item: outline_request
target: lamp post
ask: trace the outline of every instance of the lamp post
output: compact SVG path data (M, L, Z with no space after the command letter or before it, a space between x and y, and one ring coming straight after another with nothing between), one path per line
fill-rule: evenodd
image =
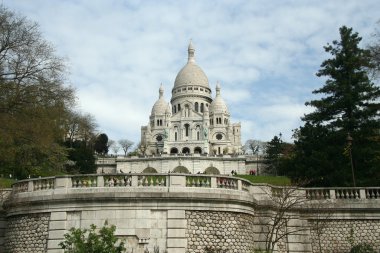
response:
M353 186L356 187L355 176L354 172L354 168L352 152L353 139L350 134L349 132L346 139L348 145L349 151L350 160L352 173Z

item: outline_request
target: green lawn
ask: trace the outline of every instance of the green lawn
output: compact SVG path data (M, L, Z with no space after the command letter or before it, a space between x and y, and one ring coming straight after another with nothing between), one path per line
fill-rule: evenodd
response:
M15 181L12 179L4 178L0 178L0 188L10 188L11 186L11 184Z
M246 175L235 175L238 177L248 180L253 183L266 183L268 184L281 186L286 185L291 185L291 181L288 177L282 176L264 176Z

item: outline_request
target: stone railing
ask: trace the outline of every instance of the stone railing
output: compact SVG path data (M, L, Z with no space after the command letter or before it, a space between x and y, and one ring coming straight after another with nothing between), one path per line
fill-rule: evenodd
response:
M311 200L328 199L380 199L380 187L357 187L355 188L304 188L306 198Z
M209 188L217 188L229 190L244 191L248 192L252 185L249 181L242 179L233 177L218 175L211 175L167 174L160 174L156 173L148 174L134 174L131 173L127 174L101 174L62 176L55 177L24 180L19 181L13 184L12 189L13 193L33 192L61 188L71 188L75 189L79 188L120 187L184 187Z
M10 189L0 189L0 207L2 203L6 201L4 200L7 200L10 195L12 190Z
M333 188L301 188L273 186L265 184L253 184L246 180L240 178L221 175L176 174L175 173L167 174L154 173L150 174L140 173L142 174L129 173L127 174L99 174L83 175L63 176L23 180L17 182L13 184L12 189L13 194L51 190L51 189L68 188L76 189L81 188L98 188L103 187L107 188L140 187L148 188L161 187L170 188L174 187L193 188L201 188L218 189L235 191L250 192L260 199L283 196L287 188L296 194L295 196L304 198L308 200L348 200L365 199L370 200L375 199L380 199L380 187Z

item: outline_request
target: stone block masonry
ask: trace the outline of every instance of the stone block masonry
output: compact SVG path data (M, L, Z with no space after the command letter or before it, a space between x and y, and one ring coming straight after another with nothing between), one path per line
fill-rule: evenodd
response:
M222 252L237 253L251 253L254 249L254 216L249 214L231 212L201 211L186 211L187 227L186 236L188 239L188 253L204 253L206 248Z
M10 253L42 253L46 252L47 242L48 236L48 232L50 213L42 213L38 214L31 214L15 216L9 218L7 222L8 224L7 230L5 236L5 252Z
M316 229L311 229L312 244L313 252L323 252L345 253L350 251L351 245L348 238L352 237L355 245L359 243L367 243L374 247L376 252L380 250L380 220L368 220L332 220L324 221L320 225L323 229L318 230L321 232L319 237ZM315 227L315 220L310 222L312 228ZM319 248L319 240L321 245L321 251Z

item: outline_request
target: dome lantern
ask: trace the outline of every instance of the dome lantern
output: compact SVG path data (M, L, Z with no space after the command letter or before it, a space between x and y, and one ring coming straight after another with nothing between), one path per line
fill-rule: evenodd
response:
M188 47L188 63L195 63L195 51L194 47L192 43L192 41L191 39Z

